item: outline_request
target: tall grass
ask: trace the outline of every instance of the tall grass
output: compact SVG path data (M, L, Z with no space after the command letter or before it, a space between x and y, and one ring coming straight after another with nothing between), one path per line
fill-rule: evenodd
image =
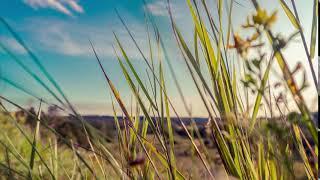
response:
M315 86L317 83L311 59L315 56L317 10L315 1L312 28L311 45L307 48L306 37L303 31L295 2L291 1L292 9L282 0L278 0L289 20L298 31L287 37L277 36L272 27L277 20L277 11L270 12L259 5L259 1L251 0L255 12L249 15L242 28L248 34L252 33L251 37L243 37L235 33L232 21L234 1L217 0L218 18L214 18L210 11L213 7L209 7L206 1L185 0L191 16L190 22L193 26L193 43L189 42L174 18L169 0L167 5L173 36L189 74L208 116L207 128L218 152L226 178L234 177L240 179L297 179L296 166L299 162L303 164L303 174L309 179L316 179L318 175L318 130L312 118L308 105L301 93L307 85L305 81L301 87L297 85L295 74L302 69L298 67L293 71L289 69L287 60L282 51L297 35L301 38ZM49 85L0 42L0 47L32 77L59 102L59 109L72 113L78 119L90 145L88 149L62 136L47 124L45 117L41 117L41 102L38 115L32 114L22 107L1 95L1 106L4 113L1 117L11 124L11 128L3 132L0 138L0 153L6 156L0 160L0 174L4 176L31 179L107 179L111 177L115 179L188 179L187 174L180 169L175 146L176 137L172 123L172 117L176 116L196 156L187 158L197 158L201 163L206 177L210 179L222 179L214 169L213 154L209 153L196 126L182 88L167 52L168 47L152 15L146 12L146 22L148 51L144 52L127 25L125 19L120 13L116 12L133 43L147 67L146 72L138 72L116 32L113 34L115 39L114 50L121 70L134 98L135 111L130 111L130 105L126 104L112 79L104 68L96 51L94 44L90 42L93 53L106 81L106 85L110 89L118 140L116 141L117 151L105 139L102 134L84 120L69 101L62 89L41 63L37 57L4 19L0 20L37 65L42 73L54 88L50 90ZM182 119L168 92L168 80L164 73L164 68L168 68L184 107L192 123L192 132ZM10 103L35 118L37 124L35 132L31 132L20 125L7 109L2 102ZM299 114L289 107L283 96L276 97L272 91L272 85L276 87L282 86L290 92L298 108ZM7 83L47 104L51 104L23 88L23 86L4 77L0 78ZM277 63L281 70L282 82L270 82L273 63ZM51 134L49 140L40 141L39 132L43 128ZM59 137L66 146L57 145L56 139ZM120 106L123 116L115 110L116 103ZM228 17L226 28L223 22L223 15ZM142 76L146 73L149 81L144 83ZM249 96L254 98L254 106L250 106ZM237 59L231 59L231 54L237 54ZM152 138L146 134L148 130L152 131ZM11 141L14 136L19 137L19 141ZM274 111L279 114L279 118L273 117ZM237 64L243 67L241 71L236 68ZM265 52L268 43L272 48ZM199 143L193 132L200 138ZM265 118L258 118L259 113ZM10 134L11 129L16 132ZM268 119L268 114L273 115Z

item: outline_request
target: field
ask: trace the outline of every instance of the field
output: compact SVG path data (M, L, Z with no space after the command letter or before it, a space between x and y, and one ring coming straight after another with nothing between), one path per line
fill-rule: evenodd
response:
M55 169L58 179L81 178L81 176L76 169L77 164L68 159L74 155L71 149L64 145L58 137L54 136L50 136L49 132L45 130L45 126L39 132L42 139L38 146L42 158L48 163L50 168ZM6 133L3 133L0 138L1 142L7 144L5 147L15 150L11 153L18 153L21 159L10 158L10 153L1 148L1 153L5 154L8 153L8 158L12 159L10 162L10 167L25 168L21 167L21 161L28 164L22 157L28 157L32 150L31 146L29 146L24 137L16 128L10 119L10 116L15 117L23 130L31 140L35 126L34 119L30 116L23 116L18 113L11 115L2 112L0 122L2 127L6 129ZM174 127L175 147L175 153L177 162L177 168L184 174L186 179L210 179L209 174L202 167L202 163L197 157L195 150L188 140L186 135L177 122ZM94 158L94 154L90 150L90 146L85 136L76 135L85 133L76 127L77 120L74 122L63 119L70 119L67 117L52 117L49 123L63 138L72 139L73 142L84 149L78 148L78 152L87 158ZM203 129L204 124L198 123L197 126L200 129L201 139L206 146L202 146L199 138L195 137L194 141L201 153L207 153L211 169L215 174L215 178L222 179L236 179L236 177L228 176L223 167L222 161L217 150L210 137L210 132L206 133ZM113 152L119 152L120 150L115 124L112 117L85 117L87 122L97 128L112 140L104 145ZM299 156L297 153L293 168L296 178L303 179L307 177L304 171L303 163L299 160ZM108 162L103 165L105 176L111 179L116 178L117 174L113 171L112 167ZM149 132L145 139L154 144L157 148L161 148L160 144L156 144L153 133ZM24 176L13 175L18 172L10 173L6 168L2 168L2 176L16 176L18 179ZM35 158L35 164L40 164L36 173L40 173L40 169L45 168L41 166L42 162L39 158ZM44 169L43 171L42 178L46 179L51 177ZM51 150L49 146L54 146L57 150L58 154L52 154ZM195 133L192 129L193 125L189 124L188 127L189 131ZM84 176L90 176L88 171L83 171ZM115 153L115 158L121 159L121 155ZM54 159L57 159L60 163L55 165ZM6 155L0 160L6 162ZM92 168L98 165L92 164ZM165 172L165 168L159 171ZM101 122L96 120L101 118ZM102 176L102 173L97 176ZM103 163L103 156L101 160Z
M147 69L141 70L134 63L117 32L109 35L114 37L115 41L113 46L122 75L126 82L133 100L129 105L122 94L117 88L117 81L112 79L104 66L94 43L89 41L92 52L104 78L111 101L113 113L105 120L101 117L92 117L80 115L59 84L27 44L4 19L0 17L0 22L12 36L25 50L43 76L39 76L24 65L24 61L0 42L0 48L10 57L55 99L57 103L50 102L29 92L23 87L5 77L0 78L17 89L32 96L39 101L39 105L30 109L22 106L8 98L4 94L0 94L0 125L2 129L0 133L0 179L242 179L246 180L257 179L265 180L314 179L318 179L318 127L315 119L319 114L310 108L312 103L302 93L307 90L317 92L318 85L313 63L318 63L316 57L318 1L314 0L313 8L314 12L309 29L311 33L308 38L301 24L295 1L275 1L284 13L286 20L296 30L290 34L282 34L272 28L278 20L278 12L266 9L260 5L260 1L250 0L252 11L246 18L240 28L243 33L234 33L232 10L237 1L216 0L217 17L213 17L206 1L185 0L191 17L193 41L188 40L173 16L170 1L166 2L171 31L192 83L206 112L205 118L193 117L191 106L187 103L188 99L180 85L186 82L176 80L178 75L168 56L169 45L165 44L156 22L151 14L145 13L147 31L146 38L149 43L148 50L144 52L137 41L126 20L120 12L115 12L133 43L133 47L140 56ZM290 50L290 43L297 43L304 47L306 67L297 62L294 69L289 67L290 61L284 52ZM187 116L181 117L168 91L169 80L178 91L178 97ZM271 68L275 63L280 70L276 72ZM15 107L17 111L8 110L7 105ZM148 81L143 80L142 73L148 77ZM306 38L311 39L308 46Z

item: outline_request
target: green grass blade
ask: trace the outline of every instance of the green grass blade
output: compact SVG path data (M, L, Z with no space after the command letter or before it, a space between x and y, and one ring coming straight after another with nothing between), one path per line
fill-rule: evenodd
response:
M22 39L13 29L2 17L0 17L0 21L12 35L17 42L25 49L27 53L30 57L35 63L39 68L40 70L46 77L55 88L60 94L74 113L77 114L75 110L70 102L59 85L58 84L46 69L40 61L39 59L31 50L25 43Z
M9 116L11 120L14 124L24 137L31 146L33 146L33 143L32 142L26 133L23 129L14 118L14 116L13 118L11 114L10 116ZM45 166L48 171L53 179L55 179L55 176L54 175L48 166L44 159L40 153L37 148L34 148L34 150L37 155L40 159L40 160ZM10 114L9 112L1 102L0 101L0 105L5 112L9 114Z
M296 146L297 146L299 153L303 161L308 177L312 179L316 179L313 174L312 171L312 169L309 162L308 157L306 154L305 148L304 148L300 132L300 129L298 125L294 124L292 126L294 134Z
M314 0L313 11L312 28L311 36L310 47L310 55L312 59L315 57L315 49L317 38L317 34L318 18L318 8L319 2L316 0Z
M301 28L300 27L300 25L296 18L288 6L284 0L279 0L279 2L285 13L289 19L292 25L297 29Z
M18 176L25 178L23 179L28 179L28 177L23 174L23 173L9 167L1 162L0 163L0 167L1 167L15 174L20 175Z
M67 146L71 148L73 144L70 144L69 140L65 139L64 137L51 127L44 121L41 121L41 124L51 132L62 140ZM36 119L37 118L36 116L17 104L10 100L0 95L0 99L1 99L7 102L27 114ZM32 142L25 132L15 120L11 115L10 116L10 118L18 129L22 134L30 145L32 144ZM39 151L35 147L35 151L40 160L44 165L54 180L54 176L47 164L42 157ZM93 170L88 164L82 155L81 155L77 152L75 152L78 158L94 176L94 172ZM8 111L0 101L0 106L4 109L6 113L10 114Z
M169 145L170 143L169 152L170 168L172 176L171 178L175 179L176 175L176 169L177 169L175 161L174 146L174 138L172 126L170 112L168 100L167 96L167 92L164 79L162 65L160 61L160 80L162 84L164 96L164 102L166 117L167 128L169 137ZM165 136L165 135L166 134L162 135Z
M123 47L118 38L116 35L117 34L114 34L116 41L121 51L124 58L129 66L130 69L134 75L139 84L139 85L142 89L144 93L148 99L150 103L153 107L154 108L157 110L157 108L155 104L151 98L145 87L136 71L135 70L126 53L124 49L123 48Z
M42 110L42 101L40 101L39 109L38 112L36 121L37 121L35 130L32 144L32 150L31 152L29 164L31 172L33 170L35 158L36 153L35 151L37 147L37 142L39 138L40 125L40 121ZM31 174L29 174L30 179L31 178Z
M21 60L8 49L1 43L0 44L0 48L4 50L5 52L6 53L20 66L33 78L35 79L37 83L38 83L46 89L56 100L64 106L64 104L62 100L51 90L47 84L45 84L43 80L38 76L28 67L23 63L22 64L22 60Z
M250 132L252 131L256 122L257 116L260 108L261 100L262 102L263 93L266 87L269 77L270 71L272 66L273 58L274 60L274 55L271 55L271 57L269 61L263 76L257 96L255 102L251 118L250 126L249 131Z
M208 33L203 23L198 18L190 0L187 0L188 7L193 19L194 24L196 28L196 30L199 36L201 42L206 50L208 54L208 59L209 59L211 64L210 64L213 69L213 72L217 74L218 64L213 47L212 47Z
M165 149L165 147L162 140L161 139L156 127L149 114L140 96L137 91L136 87L133 82L122 62L118 56L118 61L122 69L124 75L129 85L132 90L133 94L135 95L136 99L140 106L143 112L146 117L146 118L149 122L151 128L156 135L163 148Z

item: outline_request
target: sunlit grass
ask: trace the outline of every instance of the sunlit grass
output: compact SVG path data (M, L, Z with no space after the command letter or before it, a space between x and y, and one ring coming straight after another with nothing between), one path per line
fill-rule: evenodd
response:
M294 73L303 69L297 68L292 72L288 66L288 62L283 54L283 50L294 37L300 36L312 73L314 85L309 87L316 91L317 82L312 64L315 52L317 22L316 0L314 14L310 49L306 44L306 38L301 26L295 3L291 1L293 10L282 0L278 0L289 20L297 31L286 37L279 36L272 28L277 19L277 12L265 9L255 0L251 1L255 9L254 14L248 14L247 21L243 23L242 30L253 34L249 37L243 37L233 32L232 17L233 1L217 0L218 22L214 21L206 1L198 1L186 0L192 18L189 22L195 27L191 30L194 35L193 43L189 42L174 18L168 0L168 13L174 37L190 76L208 116L207 128L221 160L224 178L253 179L294 179L302 175L295 172L297 163L303 164L303 175L309 179L316 179L318 175L318 131L306 102L301 93L307 86L305 81L299 88ZM32 113L1 95L2 124L10 124L0 135L0 153L3 157L0 161L0 175L31 179L111 179L176 179L199 178L182 171L175 143L178 138L172 124L172 116L176 117L187 136L188 144L193 153L187 157L191 164L195 158L202 164L196 168L204 171L207 178L214 179L221 178L214 169L214 155L205 144L194 121L181 86L182 82L177 81L177 76L167 52L167 47L152 15L146 13L147 38L149 47L148 52L143 52L121 13L116 12L134 44L134 48L138 51L147 67L148 82L142 81L142 76L146 72L138 72L116 32L113 35L115 39L114 50L121 70L134 98L135 110L130 112L132 105L126 104L116 86L116 82L111 79L103 66L93 43L90 42L92 50L106 82L106 92L110 90L118 140L109 144L103 135L83 119L73 107L61 88L35 55L4 19L0 19L3 25L10 31L12 35L24 48L46 79L54 88L50 88L46 81L31 70L0 41L0 47L32 77L59 102L58 108L71 113L78 121L86 136L89 148L84 147L62 136L46 123L45 117L41 117L41 103L53 105L26 90L22 86L3 77L1 79L18 89L36 98L41 102L37 115ZM169 95L167 85L169 80L164 75L164 70L167 66L177 89L183 106L190 117L192 132L181 118ZM16 118L8 112L2 101L17 107L34 118L37 122L33 132L19 124ZM281 109L289 106L282 96L276 97L271 92L271 86L282 86L290 92L299 111L297 114L291 108ZM281 70L282 76L281 82L270 82L272 63L277 63ZM280 117L269 118L267 111L272 114L275 108ZM44 128L50 136L46 139L39 137ZM223 26L222 18L226 14L228 18L227 28ZM251 108L247 99L249 95L254 99L254 104ZM237 53L237 59L229 59L228 53ZM243 67L242 72L235 68L236 61ZM269 53L263 51L268 44L272 47ZM116 111L116 104L120 107L122 114ZM148 129L152 131L152 135L147 135ZM61 139L62 143L58 145L57 138ZM249 51L255 51L254 55L249 55ZM259 118L258 113L266 115ZM14 137L18 141L11 141ZM205 12L204 16L199 12Z

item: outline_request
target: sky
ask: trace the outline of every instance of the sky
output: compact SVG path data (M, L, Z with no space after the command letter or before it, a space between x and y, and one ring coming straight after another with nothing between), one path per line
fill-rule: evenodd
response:
M129 104L132 97L130 90L122 74L113 49L115 43L113 32L118 35L134 65L139 71L144 80L148 81L145 72L147 68L142 59L116 14L115 9L121 14L143 51L148 54L148 44L144 14L146 11L153 15L163 37L168 50L168 53L188 102L192 107L194 116L207 116L196 90L192 82L173 36L165 2L161 0L147 0L145 5L141 0L92 0L88 1L82 0L2 0L0 4L0 16L6 20L39 58L41 62L62 88L65 93L80 113L85 114L112 114L110 93L102 73L90 48L89 39L93 42L108 74L116 86L124 100ZM20 84L25 88L31 91L39 97L46 99L53 103L57 103L50 95L5 53L0 50L0 75ZM297 62L301 61L308 74L307 78L310 84L310 88L306 90L303 94L307 101L310 108L317 109L317 99L316 92L313 86L310 72L301 41L298 37L297 43L293 43L283 52L288 59L289 66L293 69ZM187 37L187 41L191 42L193 37L192 20L184 0L171 0L174 17L183 34ZM4 26L0 25L0 42L14 52L34 72L43 78L39 70L29 57L26 52L14 39ZM270 12L278 10L279 18L273 30L284 35L289 35L295 31L293 27L276 0L261 1L262 6ZM37 100L5 83L0 80L0 94L23 106L35 106L39 104ZM305 35L309 45L312 17L312 0L304 1L296 1ZM233 13L233 24L236 31L241 33L240 25L245 23L247 15L253 12L253 8L249 0L238 0L240 5L236 4ZM169 95L181 115L186 115L175 87L167 70L166 76ZM218 17L214 0L210 0L209 2L213 16ZM318 73L318 59L314 59L314 67ZM273 68L275 72L279 71L276 62ZM278 77L274 74L270 79L275 81ZM225 16L223 22L227 22Z

